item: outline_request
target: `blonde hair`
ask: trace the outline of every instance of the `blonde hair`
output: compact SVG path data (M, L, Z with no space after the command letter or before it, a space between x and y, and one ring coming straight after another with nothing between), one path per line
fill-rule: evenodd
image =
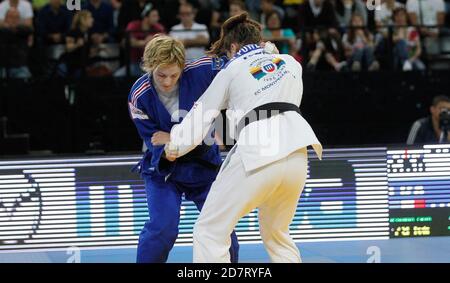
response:
M178 65L183 70L185 63L185 49L183 44L178 40L169 36L163 35L156 35L153 39L146 44L142 60L142 68L145 72L150 73L156 68L160 66L165 66L174 64Z

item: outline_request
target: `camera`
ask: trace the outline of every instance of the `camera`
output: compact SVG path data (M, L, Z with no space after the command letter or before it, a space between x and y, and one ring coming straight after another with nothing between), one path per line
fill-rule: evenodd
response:
M450 130L450 109L444 109L440 112L439 119L439 126L441 130Z

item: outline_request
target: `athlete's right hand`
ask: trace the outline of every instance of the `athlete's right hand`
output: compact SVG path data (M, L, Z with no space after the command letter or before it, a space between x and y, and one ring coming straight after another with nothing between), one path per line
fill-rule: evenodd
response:
M276 45L269 41L265 42L261 42L260 45L267 53L274 54L280 54L278 48L277 49Z
M152 145L164 145L170 142L170 133L165 132L161 131L158 131L153 134L151 139Z

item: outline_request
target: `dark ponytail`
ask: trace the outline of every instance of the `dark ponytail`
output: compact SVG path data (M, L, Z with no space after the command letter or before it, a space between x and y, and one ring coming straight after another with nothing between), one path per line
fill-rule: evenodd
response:
M236 43L242 46L249 44L258 44L262 41L262 37L261 33L262 29L259 23L249 18L248 13L244 12L244 13L232 17L225 21L221 28L221 32L220 37L217 41L212 44L211 49L206 53L209 55L213 55L217 56L229 50L232 43Z

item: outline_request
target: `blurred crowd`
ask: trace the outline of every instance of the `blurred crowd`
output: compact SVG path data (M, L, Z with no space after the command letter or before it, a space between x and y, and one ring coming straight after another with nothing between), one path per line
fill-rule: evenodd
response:
M69 11L66 0L3 0L0 4L0 78L27 78L40 75L29 62L46 62L46 72L54 76L68 77L91 76L137 76L142 73L140 62L145 44L157 34L166 33L181 40L186 47L188 60L203 56L211 43L218 38L221 24L229 17L246 11L263 26L264 39L275 43L281 53L292 54L307 71L323 70L336 71L376 71L381 69L409 71L426 69L433 58L445 61L445 49L450 43L448 11L450 2L441 0L257 0L81 0L81 10ZM72 5L75 0L68 0Z

